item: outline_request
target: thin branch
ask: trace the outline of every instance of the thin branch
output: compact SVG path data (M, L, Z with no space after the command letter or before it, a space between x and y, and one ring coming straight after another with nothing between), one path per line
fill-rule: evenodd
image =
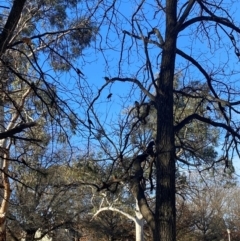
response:
M192 63L193 65L199 69L199 70L203 75L205 77L209 88L213 94L215 99L218 100L218 105L221 112L227 122L229 122L229 119L226 114L223 107L221 100L218 96L215 90L212 85L212 79L208 74L204 68L193 58L185 53L179 49L178 50L177 48L176 53ZM224 103L224 107L225 105L227 103Z
M140 81L134 78L135 79L131 78L125 78L115 77L110 79L109 78L108 82L113 82L117 81L124 82L130 82L134 83L141 89L143 93L149 97L149 99L152 99L150 100L155 101L155 96L150 93L141 83Z

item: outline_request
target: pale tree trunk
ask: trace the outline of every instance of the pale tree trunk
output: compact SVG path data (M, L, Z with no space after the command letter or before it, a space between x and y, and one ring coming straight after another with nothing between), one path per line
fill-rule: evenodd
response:
M0 162L0 166L2 173L2 183L1 187L3 190L3 199L1 203L0 212L0 241L6 241L6 217L10 195L10 185L8 175L9 156L9 152L10 144L7 149L7 139L2 139L0 142L0 149L1 147L0 154L1 158ZM20 17L26 0L14 0L12 7L5 25L1 33L0 38L0 58L4 54L6 50L10 40L18 23ZM2 134L5 130L4 117L5 119L4 112L4 94L5 88L4 84L5 80L3 74L1 77L1 86L0 117L0 131ZM11 123L8 127L12 127Z
M0 210L0 241L5 241L6 239L6 217L8 209L8 205L10 198L11 191L10 187L8 171L9 162L10 154L11 140L8 139L10 138L5 138L1 140L0 141L0 168L2 173L1 180L2 196L2 200ZM2 93L0 105L0 129L1 133L2 133L7 130L7 131L11 130L17 126L18 124L19 113L20 113L24 106L25 101L28 95L30 94L31 90L30 88L25 91L22 96L21 100L17 103L18 105L18 109L12 115L12 117L7 127L5 129L4 103L5 105L4 98L4 94L5 90L3 84L4 86L4 80L2 80Z
M2 177L0 185L1 185L3 196L0 209L0 241L5 241L6 239L6 216L8 208L8 204L10 199L11 190L10 187L8 171L10 154L11 140L8 139L10 138L5 138L1 140L0 141L0 168L2 173ZM24 106L25 101L27 97L30 93L32 88L28 88L23 94L21 100L17 103L18 107L18 109L13 113L8 125L5 130L4 107L4 105L3 94L0 105L0 130L2 134L5 131L9 131L15 128L18 124L19 113L21 112Z
M5 241L6 239L6 217L8 209L8 205L10 198L11 191L10 187L8 170L9 164L10 154L11 140L8 139L10 138L5 138L1 140L0 141L0 166L2 174L1 179L0 187L2 188L3 196L0 209L0 241ZM31 90L30 88L26 90L18 104L18 110L16 110L16 112L12 114L12 117L6 129L5 130L4 109L4 101L5 100L1 99L0 114L1 117L0 130L2 133L6 130L8 131L14 128L18 125L17 120L18 120L20 111L23 109L25 101Z
M135 236L136 234L135 240L138 241L144 241L144 228L143 230L144 224L144 220L143 216L140 211L139 208L138 204L138 200L136 198L136 204L135 217L123 211L111 206L109 207L103 207L98 210L94 215L93 218L97 216L100 212L107 211L117 212L121 214L131 220L135 223Z
M0 209L0 241L5 241L6 239L6 215L7 207L10 195L10 186L7 174L7 167L8 163L7 162L9 155L9 151L6 147L6 139L2 139L1 141L0 139L0 159L1 177L0 185L1 189L1 195L3 198ZM2 134L5 130L4 125L4 95L5 94L1 93L0 112L0 131ZM3 78L2 77L1 84L1 88L4 89L4 85L5 85Z
M136 213L135 222L135 231L136 239L134 240L139 241L144 241L144 221L143 216L140 211L139 209L138 202L136 199L136 206L135 215Z
M0 213L0 241L6 241L6 217L8 206L9 201L10 197L10 185L8 175L8 168L9 152L9 148L3 148L1 153L3 157L2 160L3 165L2 166L2 179L3 195L3 199L1 204Z

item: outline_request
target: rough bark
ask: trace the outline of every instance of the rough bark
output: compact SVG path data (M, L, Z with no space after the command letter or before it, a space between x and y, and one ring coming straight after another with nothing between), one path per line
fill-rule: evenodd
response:
M176 40L177 36L176 29L176 8L177 2L174 0L170 0L166 2L166 25L165 42L163 47L161 67L160 68L160 74L157 83L158 87L156 99L157 115L157 131L156 148L157 152L156 165L157 172L156 195L156 202L155 221L156 227L154 235L154 241L176 241L176 221L175 198L175 159L174 136L173 113L173 85L175 61L176 49Z

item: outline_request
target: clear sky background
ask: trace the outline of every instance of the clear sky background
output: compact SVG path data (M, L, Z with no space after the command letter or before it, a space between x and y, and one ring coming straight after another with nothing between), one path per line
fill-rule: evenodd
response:
M106 83L104 77L114 77L118 76L118 71L121 45L124 35L122 30L126 30L131 32L132 25L131 19L132 13L136 11L137 5L134 1L121 1L117 8L117 17L112 19L120 25L114 29L106 22L102 25L95 41L91 43L91 47L84 50L82 58L76 63L76 67L80 68L86 77L83 80L72 71L72 78L78 81L77 87L90 87L91 91L87 93L89 97L95 98L98 90ZM213 70L217 72L216 76L221 81L228 81L235 82L235 86L240 86L239 61L235 54L231 43L227 37L223 37L223 32L219 27L218 32L222 39L214 47L214 39L217 33L209 30L207 38L204 34L195 35L196 25L193 26L185 30L180 33L178 38L177 47L194 58L205 67L205 70L210 72ZM132 106L135 100L141 101L140 91L132 91L130 96L128 95L132 88L132 84L125 82L123 83L117 83L107 86L94 106L102 119L111 129L111 121L115 121L119 117L119 113L128 106ZM123 70L120 74L120 77L135 77L136 73L143 64L144 58L144 54L142 49L137 49L133 46L131 50L129 63L127 57L127 53L125 50L122 60L120 64ZM157 27L164 36L164 16L158 15L154 18L155 13L151 5L155 2L148 0L141 11L148 17L148 22L138 16L136 18L145 36L153 27ZM205 81L204 77L195 68L180 57L177 57L176 64L176 72L181 72L182 76L182 81L186 82L196 80L201 81ZM158 48L154 47L149 51L153 66L154 74L158 74L159 64L157 60L161 51ZM231 1L231 17L240 23L240 10L238 1ZM100 10L92 20L98 24L104 12ZM236 170L240 173L240 164L238 156L234 157ZM131 46L130 37L125 37L126 46ZM196 17L199 13L197 8L193 8L192 15ZM223 5L227 8L229 1L223 1ZM112 98L108 101L107 95L112 92ZM137 76L140 80L144 77L143 73ZM111 11L109 11L107 16L111 17ZM123 106L123 98L127 97ZM240 37L235 36L237 40ZM208 42L208 38L212 40ZM104 50L101 53L100 49ZM68 79L69 77L63 77Z

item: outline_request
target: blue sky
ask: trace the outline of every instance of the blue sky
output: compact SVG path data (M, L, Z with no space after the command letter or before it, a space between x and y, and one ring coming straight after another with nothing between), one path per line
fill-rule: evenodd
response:
M80 68L85 75L85 79L79 79L75 73L72 72L73 80L77 80L78 84L90 89L87 96L94 98L98 89L106 83L103 76L114 77L118 76L118 71L121 43L123 39L123 35L121 28L125 30L131 31L131 14L137 7L133 1L122 1L118 6L119 16L118 22L119 26L115 29L109 29L109 25L102 26L95 42L91 43L91 48L84 50L82 58L75 65ZM226 36L222 37L223 32L219 27L218 32L221 37L218 42L214 42L219 38L213 30L207 31L209 38L213 40L209 42L204 34L196 35L196 24L189 29L185 30L179 34L177 46L195 59L204 66L205 70L210 72L214 69L213 73L219 80L236 82L234 86L239 86L238 81L240 76L238 72L239 66L239 60L236 56L229 40ZM124 83L115 83L109 86L103 91L101 96L94 106L104 122L106 123L107 128L111 128L111 121L116 120L123 109L127 107L132 106L135 100L140 100L141 98L139 91L135 90L128 94L132 88L132 84L126 82ZM164 16L159 13L155 19L154 16L156 9L152 10L150 5L154 2L148 0L145 5L147 7L142 10L148 18L148 22L138 16L138 22L145 36L154 27L158 27L164 35ZM122 73L121 77L134 77L144 62L144 55L142 49L140 49L140 58L134 47L131 50L129 63L127 57L127 51L123 56L123 61L121 61ZM204 81L203 77L195 68L180 57L177 57L176 66L176 70L181 72L183 76L183 81L187 82L195 80ZM231 15L240 26L240 16L239 1L231 2ZM158 73L159 60L157 61L160 50L154 47L150 52L153 65L154 74ZM199 16L198 8L194 8L191 16ZM100 10L98 17L92 20L98 22L103 13ZM125 41L128 46L131 46L130 37L126 37ZM144 71L138 75L138 79L144 78ZM113 94L112 98L108 101L106 98L109 93ZM240 172L240 164L235 166ZM128 96L124 104L122 99ZM229 3L229 1L224 1L223 5ZM137 25L135 24L135 30L137 30ZM240 38L235 36L237 41ZM101 47L104 51L99 51ZM126 17L122 18L123 14Z

